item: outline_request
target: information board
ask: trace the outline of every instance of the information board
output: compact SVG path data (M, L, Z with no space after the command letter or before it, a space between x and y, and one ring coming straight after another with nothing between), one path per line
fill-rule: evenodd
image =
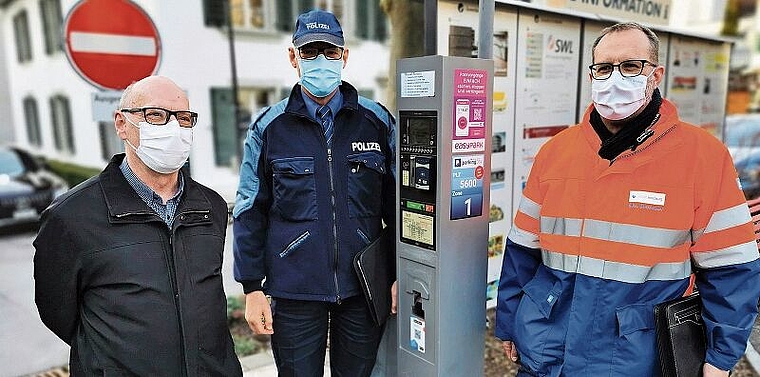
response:
M670 60L666 66L667 86L667 98L676 105L681 119L704 128L717 137L721 139L727 93L730 50L730 44L715 42L680 36L672 36L669 48Z

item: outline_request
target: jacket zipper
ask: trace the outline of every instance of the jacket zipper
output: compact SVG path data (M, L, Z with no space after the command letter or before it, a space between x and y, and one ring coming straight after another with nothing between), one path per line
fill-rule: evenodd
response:
M170 282L174 293L175 309L177 314L181 348L181 356L183 368L183 376L188 376L189 374L187 366L187 357L185 347L185 342L184 327L182 323L181 308L179 291L176 274L176 267L174 261L175 251L173 238L178 228L183 225L182 222L187 214L204 214L205 218L208 219L210 212L209 210L188 210L175 215L175 221L169 235L169 245L171 252L169 260L170 276Z
M325 132L320 132L327 148L327 157L330 187L330 195L332 210L333 246L334 251L333 254L334 259L333 268L333 273L337 304L341 304L342 300L339 293L339 287L337 274L338 272L338 254L337 231L336 206L335 201L335 190L334 186L332 148L327 144L327 140L323 133ZM317 125L321 131L321 125L317 121L310 117L300 114L295 114L298 116L317 124ZM338 115L334 114L334 119Z
M174 295L174 308L177 313L177 325L179 328L179 341L182 346L180 349L180 355L182 358L182 363L183 375L188 376L187 363L187 356L185 352L185 326L182 325L182 312L180 309L179 287L177 283L177 268L174 264L174 255L176 254L174 248L174 234L180 226L180 222L186 212L182 212L179 216L175 215L173 226L169 233L169 249L171 253L168 257L169 263L169 279Z
M127 212L113 215L117 218L122 218L127 216L138 215L155 215L155 212L141 211L139 212ZM164 221L162 220L161 220L162 222Z
M174 229L171 230L169 236L169 245L170 255L167 256L169 267L169 278L173 293L173 297L175 305L175 309L177 317L178 329L181 347L180 347L183 375L187 377L187 358L185 350L185 338L183 329L181 312L180 307L180 300L176 278L176 267L174 263L174 257L175 253L173 239L176 230L179 225L175 223Z
M333 243L334 255L334 261L333 268L334 282L336 293L336 301L339 305L341 302L341 298L339 292L339 287L337 274L338 272L338 254L337 231L336 206L335 199L335 195L333 169L332 149L328 146L327 151L328 168L330 180L330 195L332 210Z
M675 124L669 128L659 135L648 144L641 149L637 149L629 153L621 155L615 158L610 162L610 166L615 162L616 162L620 159L627 158L635 155L648 148L657 142L663 137L672 131L676 126Z

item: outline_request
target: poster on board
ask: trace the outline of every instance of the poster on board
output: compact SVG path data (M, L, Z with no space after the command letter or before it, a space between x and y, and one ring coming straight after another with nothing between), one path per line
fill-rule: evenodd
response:
M578 74L581 49L581 19L531 10L520 10L518 22L518 35L521 42L518 47L516 65L516 108L520 109L515 116L514 136L515 140L515 156L513 182L513 203L518 203L536 154L541 146L550 138L576 122ZM513 218L518 208L515 204L511 215Z
M489 215L489 226L487 288L487 307L494 307L496 303L496 293L506 238L511 226L512 200L512 171L514 152L515 80L517 48L517 9L513 7L504 7L497 3L494 18L493 53L494 64L492 128L490 189L490 202L490 208L483 209ZM478 30L478 3L466 4L459 2L438 2L438 53L443 55L473 57L477 56Z
M675 104L682 120L692 123L705 129L721 139L727 92L730 50L730 45L726 43L714 42L679 36L671 36L670 55L671 59L666 67L667 85L667 98Z

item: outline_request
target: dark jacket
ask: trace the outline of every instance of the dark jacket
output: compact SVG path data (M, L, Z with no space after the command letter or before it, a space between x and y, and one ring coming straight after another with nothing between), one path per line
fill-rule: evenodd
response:
M234 230L235 278L242 283L246 292L262 289L261 282L265 277L264 290L271 296L291 299L335 302L361 293L352 265L353 256L381 233L383 220L390 226L394 225L395 191L395 137L394 120L387 110L377 103L359 96L352 86L344 82L340 87L344 103L334 118L334 131L331 148L327 146L322 127L308 112L301 93L301 86L296 84L288 98L262 111L250 128L246 139L240 181L234 212Z
M42 322L71 347L70 365L72 376L240 376L242 372L227 326L225 296L222 285L221 270L227 213L225 201L215 192L186 177L184 189L171 230L139 197L118 168L125 155L115 155L104 171L61 196L43 213L41 226L34 244L36 251L34 259L35 296Z

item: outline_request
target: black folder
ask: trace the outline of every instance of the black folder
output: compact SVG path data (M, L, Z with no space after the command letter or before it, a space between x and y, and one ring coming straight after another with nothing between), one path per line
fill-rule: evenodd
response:
M353 265L361 286L370 312L376 324L381 327L390 314L391 304L391 296L390 289L395 268L395 263L393 253L393 235L389 228L385 228L379 237L354 256Z
M661 369L663 377L701 377L706 351L706 335L704 322L701 315L702 305L698 292L694 294L655 305L655 323L658 351Z

